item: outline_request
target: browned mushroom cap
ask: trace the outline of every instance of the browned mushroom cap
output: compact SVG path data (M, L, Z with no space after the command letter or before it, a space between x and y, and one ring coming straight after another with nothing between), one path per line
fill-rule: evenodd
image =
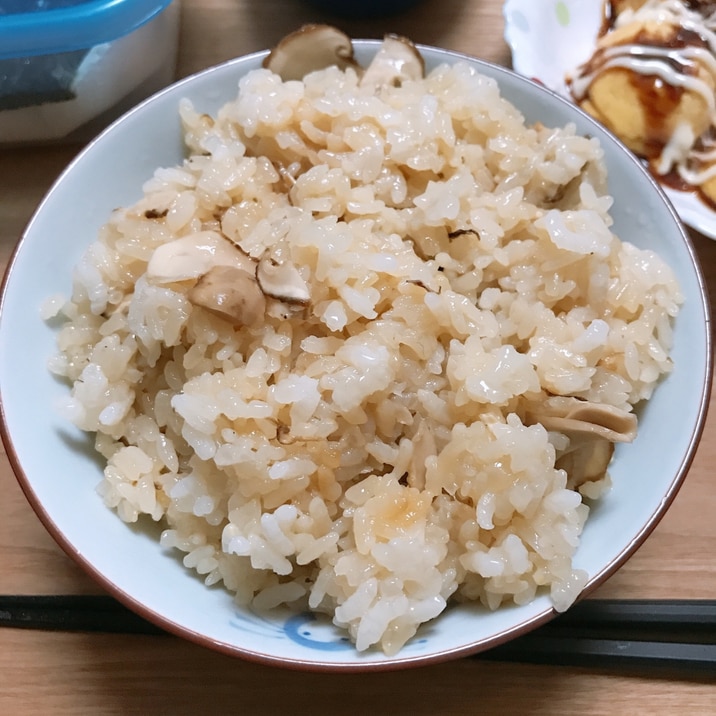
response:
M284 81L301 79L311 72L335 65L342 69L352 66L357 66L350 37L333 26L318 24L308 24L287 35L273 48L263 62L264 67L279 75Z
M360 81L361 85L376 88L383 86L400 86L404 81L421 79L425 73L425 64L424 59L412 41L404 37L391 34L385 36L380 48L367 68Z
M553 396L538 404L531 405L527 411L526 418L529 423L540 423L548 430L603 438L612 442L630 442L636 437L637 427L637 419L635 415L610 405L587 401L579 398L566 396Z
M254 275L242 269L231 266L215 266L202 276L188 293L188 298L193 304L204 308L235 325L254 326L260 324L265 314L266 306L266 299Z

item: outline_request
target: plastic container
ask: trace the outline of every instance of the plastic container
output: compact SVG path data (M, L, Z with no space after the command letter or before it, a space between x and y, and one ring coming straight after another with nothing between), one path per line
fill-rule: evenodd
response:
M0 146L58 141L85 141L134 104L172 81L175 71L179 21L179 0L0 0Z

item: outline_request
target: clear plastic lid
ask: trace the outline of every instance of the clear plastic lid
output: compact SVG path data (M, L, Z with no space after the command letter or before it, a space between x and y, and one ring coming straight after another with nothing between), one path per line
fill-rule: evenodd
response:
M172 0L0 0L0 59L60 53L83 49L115 40L132 32L150 20L170 4Z

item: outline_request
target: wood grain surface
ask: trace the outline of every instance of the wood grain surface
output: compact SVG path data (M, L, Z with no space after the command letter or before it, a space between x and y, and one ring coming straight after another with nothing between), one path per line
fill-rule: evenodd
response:
M709 679L678 679L607 671L495 663L471 659L399 672L362 675L307 674L266 667L227 657L173 637L53 633L3 628L0 632L0 714L197 714L220 713L265 714L500 714L716 714L716 688ZM409 12L389 18L347 21L319 12L300 0L184 0L177 76L182 77L235 56L272 46L281 36L307 22L333 22L355 37L377 37L395 31L422 43L442 46L509 65L509 52L503 40L502 3L495 0L426 0ZM716 547L716 490L712 481L716 462L716 415L712 410L703 438L684 485L666 516L638 552L594 596L617 598L716 598L716 572L713 552ZM99 588L56 546L26 502L3 451L0 457L0 594L98 594ZM45 192L78 150L78 146L0 149L0 270L5 268L24 226ZM713 306L716 289L716 242L693 233L693 241L704 270ZM20 350L21 346L0 346L0 350Z

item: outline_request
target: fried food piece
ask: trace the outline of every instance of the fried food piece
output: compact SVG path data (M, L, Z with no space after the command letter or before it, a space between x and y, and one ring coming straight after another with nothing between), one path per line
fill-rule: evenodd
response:
M634 152L648 159L659 157L678 131L688 127L690 144L710 127L711 109L709 97L713 98L716 78L692 49L706 51L697 38L685 37L678 25L650 20L644 23L637 21L617 28L603 36L593 57L572 81L572 87L581 106L616 134ZM674 61L675 53L670 50L682 51L691 58L687 64Z

